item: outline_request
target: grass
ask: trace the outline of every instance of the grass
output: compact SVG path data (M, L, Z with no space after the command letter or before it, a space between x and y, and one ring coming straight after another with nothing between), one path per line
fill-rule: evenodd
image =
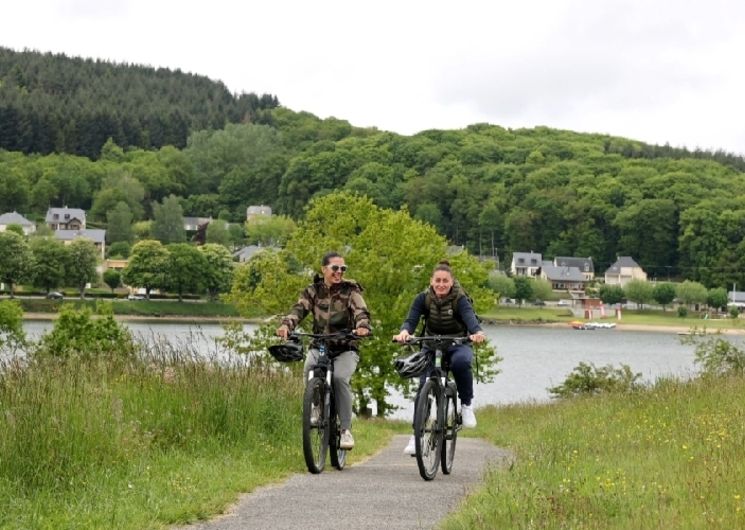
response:
M689 316L679 317L676 311L670 309L666 311L660 310L645 309L643 310L624 310L620 321L611 313L604 319L597 317L589 320L606 320L616 322L620 324L633 324L655 326L667 326L688 328L727 329L745 329L745 320L726 317L705 319L703 314L689 312ZM568 308L563 308L524 306L498 306L480 316L489 321L520 323L554 323L569 322L575 320L585 321L586 319L575 316Z
M741 376L718 379L699 379L688 382L660 381L652 388L639 393L598 396L543 405L528 404L480 409L478 433L497 445L512 448L517 459L510 470L493 470L486 476L486 484L441 526L446 529L536 528L557 529L680 529L745 528L745 411L742 397L745 392L745 380Z
M274 365L198 361L178 349L168 345L155 347L143 360L100 359L41 359L26 366L13 362L0 368L0 528L40 528L158 528L214 516L233 503L239 494L305 470L302 454L300 426L302 382L297 371L289 372ZM396 424L371 420L355 422L357 445L349 460L353 462L374 452L389 439Z

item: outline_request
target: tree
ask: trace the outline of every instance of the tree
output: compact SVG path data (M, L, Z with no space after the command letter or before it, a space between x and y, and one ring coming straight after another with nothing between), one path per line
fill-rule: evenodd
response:
M66 279L65 275L68 250L62 242L53 238L43 237L34 237L30 243L30 248L34 258L32 267L30 273L30 278L31 284L35 287L42 288L46 293L60 286Z
M4 300L0 302L0 352L9 352L13 355L17 347L22 346L26 340L26 336L23 327L23 310L19 302L15 300Z
M653 291L653 297L655 301L663 307L663 311L666 311L666 306L673 302L675 298L676 293L675 286L670 283L665 282L656 284Z
M551 284L549 281L542 278L534 278L531 285L532 289L532 295L533 299L538 300L546 300L551 297L553 292Z
M133 248L128 264L122 272L122 280L124 284L134 287L140 287L146 289L146 298L149 299L151 290L157 288L163 288L166 283L165 277L168 260L168 251L159 241L151 240L145 240L137 243Z
M500 297L512 298L515 296L516 288L514 280L503 273L496 271L492 271L489 275L488 286Z
M133 216L131 211L126 202L120 200L113 209L107 212L107 226L106 239L109 244L117 242L131 242L133 238L132 222Z
M349 268L346 274L364 286L375 286L363 292L374 323L374 337L363 342L364 351L352 382L359 410L366 410L371 401L377 402L378 415L385 415L392 409L386 398L390 387L409 389L410 380L402 380L393 369L393 359L401 353L399 347L392 345L390 339L398 330L415 295L428 285L431 271L442 258L448 257L459 281L475 300L477 309L493 306L493 293L486 287L487 271L477 260L465 252L447 256L447 242L432 227L411 218L407 212L378 209L368 198L337 192L313 200L306 215L288 241L285 249L279 252L264 251L236 270L230 297L244 313L259 311L265 314L284 313L297 299L298 292L311 281L308 271L318 270L321 256L330 250L342 250ZM496 358L493 350L477 348L481 378L489 378L495 373L492 369Z
M628 299L638 304L640 309L643 309L644 304L648 303L654 299L653 293L654 289L653 285L646 281L637 279L634 279L625 284L624 291Z
M125 259L129 257L131 249L131 247L129 243L125 241L119 241L110 245L107 249L107 257L112 258Z
M709 307L714 308L720 310L726 310L729 301L728 296L726 289L720 287L718 288L713 288L708 291L707 302L706 302Z
M206 242L220 245L227 247L230 242L230 234L228 230L228 224L226 221L219 219L213 219L208 224L206 232Z
M514 278L515 288L515 297L518 302L518 304L522 304L524 301L533 299L533 292L531 280L525 276L517 276Z
M624 289L618 285L613 285L603 284L599 289L599 296L601 300L604 304L613 305L620 303L622 303L625 297Z
M77 238L68 245L67 252L67 260L65 268L65 279L67 284L74 286L78 289L81 299L85 298L85 293L86 285L95 281L97 277L96 265L98 261L98 251L92 241L85 238Z
M175 243L183 243L186 239L186 233L184 227L183 213L182 208L177 197L171 194L169 197L164 198L162 204L155 202L152 203L153 211L153 222L152 231L153 237L164 244Z
M214 300L218 297L220 293L227 293L230 289L233 275L234 263L230 252L222 245L209 243L197 248L203 255L206 261L206 268L202 278L204 286L210 299Z
M676 286L676 296L684 305L703 304L707 301L708 291L701 283L687 280Z
M14 298L14 285L28 279L29 273L33 266L33 256L28 243L25 238L12 231L0 232L0 265L0 280L4 283L8 284L11 298Z
M257 215L246 221L245 225L247 237L249 243L265 246L283 246L292 234L296 227L295 223L289 217L280 215Z
M115 289L121 285L121 274L118 270L110 268L103 272L103 280L106 285L109 286L113 294Z
M166 289L177 292L179 301L183 301L183 294L187 292L198 292L203 284L203 280L208 268L207 261L203 253L199 252L198 247L185 243L176 243L167 246L168 256L166 263Z

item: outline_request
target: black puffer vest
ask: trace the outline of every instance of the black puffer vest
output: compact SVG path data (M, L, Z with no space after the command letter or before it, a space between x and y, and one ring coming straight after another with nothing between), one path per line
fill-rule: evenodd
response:
M455 313L460 292L458 288L454 286L450 293L445 298L439 299L431 288L425 293L425 335L464 335L467 330L465 326L460 320Z

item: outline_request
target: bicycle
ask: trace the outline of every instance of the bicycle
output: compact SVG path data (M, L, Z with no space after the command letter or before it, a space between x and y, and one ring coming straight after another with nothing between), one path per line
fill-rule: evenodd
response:
M279 361L282 348L289 348L294 351L300 351L304 359L304 346L301 338L306 337L316 341L319 353L318 361L308 374L308 379L305 389L303 401L303 426L302 430L304 459L309 472L317 475L324 470L327 452L334 468L344 470L347 450L340 448L341 429L336 407L333 380L334 359L338 354L328 354L328 342L333 339L363 338L346 331L329 334L319 334L296 332L291 333L287 343L268 347L270 351ZM296 357L297 354L284 355L285 358Z
M449 346L472 342L468 337L435 336L410 337L404 344L409 346L420 345L428 348L396 362L396 368L403 377L428 376L417 392L413 424L417 464L421 477L428 481L434 479L440 466L444 475L452 473L458 432L462 427L462 419L457 406L457 387L450 377L448 362L443 362L443 355Z

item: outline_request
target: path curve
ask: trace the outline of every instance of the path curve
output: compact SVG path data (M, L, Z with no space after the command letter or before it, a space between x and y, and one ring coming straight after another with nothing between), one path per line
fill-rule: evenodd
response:
M282 484L263 487L241 497L237 504L226 513L213 520L183 527L184 530L211 530L268 529L279 530L344 528L385 530L432 529L446 514L458 506L466 494L480 484L484 473L488 468L507 465L512 459L511 453L479 439L459 437L453 471L448 477L439 472L434 480L425 483L420 477L415 458L402 454L409 435L397 435L381 452L363 462L348 467L342 472L327 468L321 475L301 474L295 475Z

